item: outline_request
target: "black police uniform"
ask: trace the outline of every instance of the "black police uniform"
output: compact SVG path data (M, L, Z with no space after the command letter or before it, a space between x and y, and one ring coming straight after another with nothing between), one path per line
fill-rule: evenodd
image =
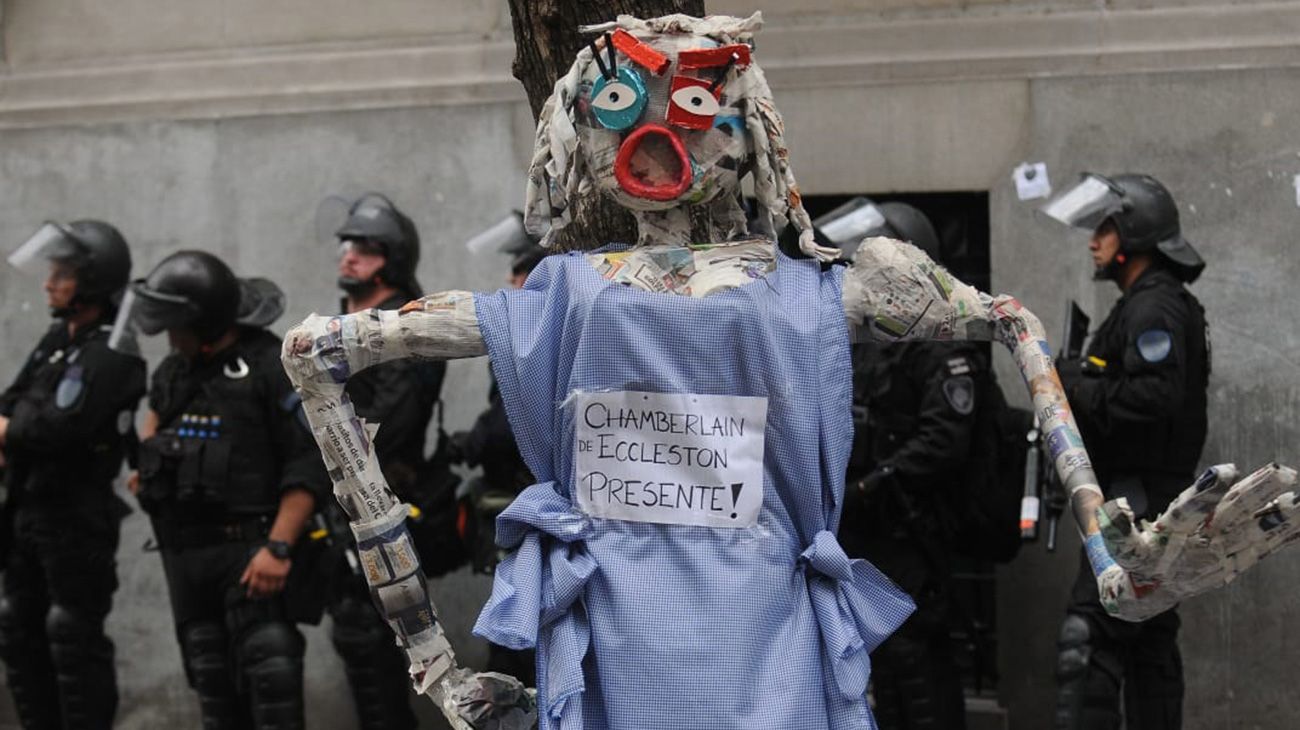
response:
M267 598L250 598L240 579L251 558L263 546L286 488L307 488L320 505L330 489L322 461L300 413L300 403L279 362L280 340L265 329L240 328L237 341L204 362L192 362L175 353L164 360L154 375L148 402L159 418L159 432L141 444L139 499L151 517L160 548L187 678L199 696L205 730L252 727L262 730L303 728L302 677L303 640L296 628L286 592Z
M1207 389L1211 352L1203 308L1182 282L1158 257L1115 305L1090 342L1086 354L1094 359L1081 371L1067 365L1061 371L1067 395L1107 500L1125 496L1136 514L1151 520L1194 479L1207 432ZM1183 692L1182 665L1176 641L1180 622L1174 608L1139 624L1110 617L1101 606L1094 576L1083 553L1060 638L1058 728L1118 728L1121 685L1129 727L1151 729L1180 727Z
M917 612L872 655L876 717L881 728L965 728L963 693L948 634L949 563L943 525L953 518L944 498L970 478L962 472L971 457L980 380L988 375L986 361L977 346L967 343L918 342L879 346L869 344L855 345L855 442L848 473L840 539L848 555L868 559L917 601Z
M535 481L519 452L496 380L492 376L489 394L489 407L478 416L470 430L456 436L458 458L470 467L482 467L483 475L473 483L471 490L473 517L471 556L475 572L492 574L503 552L495 543L495 519L514 499L518 494ZM535 685L535 653L531 650L514 650L490 643L487 670L514 676L529 686Z
M344 558L337 561L327 610L333 619L332 641L345 667L362 728L369 730L393 730L417 726L408 699L410 682L407 657L396 645L391 630L373 604L365 578ZM359 417L381 424L373 443L382 470L393 491L407 503L420 503L418 492L422 485L427 427L441 388L446 366L442 361L397 360L373 366L349 379L345 390ZM408 299L402 294L396 294L378 305L377 309L399 309ZM333 520L347 522L332 499L329 508L336 511ZM413 541L421 542L420 531L412 530ZM350 533L340 536L350 542Z
M39 343L12 385L0 397L0 413L10 418L6 446L8 500L4 517L11 532L4 577L4 597L0 604L0 657L5 661L19 719L25 728L111 728L118 700L114 666L114 646L103 630L118 583L114 566L121 519L129 510L111 489L133 434L133 412L145 389L144 361L107 348L110 317L69 334L65 322L57 321Z

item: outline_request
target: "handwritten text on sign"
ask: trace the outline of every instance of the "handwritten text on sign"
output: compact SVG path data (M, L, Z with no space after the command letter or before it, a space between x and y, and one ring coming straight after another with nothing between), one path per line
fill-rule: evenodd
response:
M583 511L593 516L630 521L720 527L746 527L755 524L762 504L764 440L767 399L760 397L650 393L631 391L578 394L575 398L575 473L578 502Z

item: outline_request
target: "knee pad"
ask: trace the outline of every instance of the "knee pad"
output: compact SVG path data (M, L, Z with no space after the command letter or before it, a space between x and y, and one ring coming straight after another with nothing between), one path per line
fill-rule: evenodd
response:
M33 627L39 628L42 618L25 603L8 596L0 598L0 658L11 667L21 664L29 657L30 646L35 643L34 639L40 635L39 629L34 631Z
M1057 676L1059 680L1065 681L1082 677L1086 672L1092 655L1091 628L1087 620L1081 616L1069 614L1062 623L1058 637Z
M304 643L300 633L290 624L281 622L269 622L251 626L245 633L239 644L240 665L247 681L252 701L254 725L258 730L286 730L301 728L303 707L302 698L303 669L302 662Z
M249 628L239 642L238 655L241 668L255 685L261 685L273 692L283 689L301 686L302 662L304 642L300 633L290 624L279 622L267 622Z
M105 662L112 662L113 646L103 631L103 619L54 603L46 615L46 633L50 643L51 655L56 664L62 666L61 673L69 671L89 670L92 663L97 667Z
M391 630L369 604L354 604L346 608L335 612L331 637L336 650L342 659L348 664L369 662L389 644L396 645Z

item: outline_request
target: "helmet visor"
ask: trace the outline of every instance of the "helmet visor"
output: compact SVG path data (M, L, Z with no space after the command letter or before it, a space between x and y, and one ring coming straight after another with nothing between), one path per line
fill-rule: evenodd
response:
M1090 173L1084 173L1080 181L1039 208L1044 214L1068 226L1085 230L1090 232L1095 230L1107 219L1123 210L1124 196L1122 189L1105 177Z
M7 259L9 264L19 270L32 275L43 276L46 272L48 261L69 258L87 253L85 247L76 240L67 227L57 223L46 222L30 237L10 254Z
M195 320L200 313L199 309L188 297L156 291L149 288L144 280L138 280L129 287L119 310L118 320L129 324L139 331L147 335L155 335L169 328L186 326Z
M864 197L857 197L818 218L812 223L832 244L844 251L846 256L851 255L861 241L872 235L881 235L885 233L888 225L885 216L873 202Z

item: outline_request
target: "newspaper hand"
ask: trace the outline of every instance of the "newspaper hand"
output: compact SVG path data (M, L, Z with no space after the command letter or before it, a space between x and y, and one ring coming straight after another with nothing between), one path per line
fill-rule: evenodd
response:
M1230 464L1212 467L1180 494L1154 522L1143 520L1138 524L1125 498L1105 503L1097 512L1105 545L1116 564L1097 577L1103 605L1114 615L1127 620L1143 620L1174 606L1179 601L1228 583L1263 558L1296 540L1300 533L1300 496L1295 491L1297 471L1271 463L1238 481L1236 467Z
M324 396L337 396L341 394L348 378L354 371L342 339L341 317L324 317L313 314L287 332L282 345L281 361L293 385L302 392Z

